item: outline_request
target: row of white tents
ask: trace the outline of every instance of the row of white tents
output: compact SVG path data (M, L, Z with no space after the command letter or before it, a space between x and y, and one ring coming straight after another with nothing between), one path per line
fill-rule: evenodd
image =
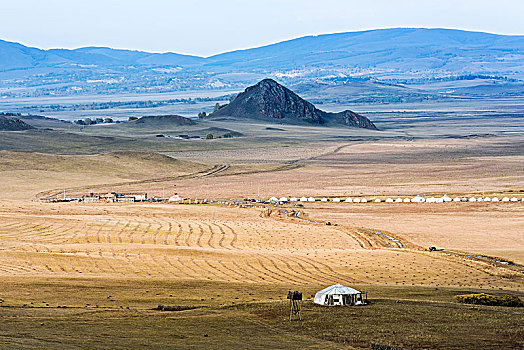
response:
M381 202L392 203L432 203L455 202L518 202L519 200L517 197L503 197L499 199L498 197L459 197L459 196L452 198L447 195L440 197L430 197L426 198L419 195L411 198L409 197L401 198L402 197L384 199L376 198L354 197L356 198L349 197L344 200L340 198L334 198L330 199L325 197L318 199L311 197L292 197L288 199L287 197L272 197L268 200L273 203L302 202L317 202L315 201L326 202L330 201L334 202L357 203L362 203L373 202L377 203ZM520 200L524 201L524 197Z

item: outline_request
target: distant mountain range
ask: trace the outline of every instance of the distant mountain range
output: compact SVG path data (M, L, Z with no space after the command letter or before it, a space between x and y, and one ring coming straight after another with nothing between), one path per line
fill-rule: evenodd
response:
M53 95L95 92L107 90L137 92L143 91L158 92L189 89L224 88L242 88L265 77L276 78L287 84L296 84L311 81L338 84L349 79L362 79L371 78L386 81L406 81L456 75L471 75L479 74L520 80L524 78L524 36L513 36L445 29L399 28L309 36L256 48L229 52L205 58L173 53L153 53L97 47L88 47L71 50L65 49L42 50L7 41L0 41L0 88L53 85ZM34 93L46 94L48 87L43 87Z

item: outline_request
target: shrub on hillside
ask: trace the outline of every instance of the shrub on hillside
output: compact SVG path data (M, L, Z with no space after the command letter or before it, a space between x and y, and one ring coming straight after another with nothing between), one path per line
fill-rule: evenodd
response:
M490 294L480 293L481 294L476 294L458 295L454 297L455 300L462 303L471 304L482 305L499 306L503 306L520 307L524 306L524 302L523 302L516 296L509 295L505 295L498 297Z

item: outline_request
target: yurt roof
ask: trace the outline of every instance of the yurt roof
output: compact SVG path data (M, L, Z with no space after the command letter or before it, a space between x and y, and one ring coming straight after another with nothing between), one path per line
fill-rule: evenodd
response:
M361 292L355 289L341 285L342 284L336 284L331 286L330 286L318 292L317 293L317 294L328 295L341 295L356 294L360 294Z

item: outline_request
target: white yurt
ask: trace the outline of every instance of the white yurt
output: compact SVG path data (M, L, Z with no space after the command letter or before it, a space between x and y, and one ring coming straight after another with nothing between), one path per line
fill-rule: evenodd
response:
M444 201L445 200L441 197L437 198L435 198L435 203L443 203Z
M469 202L476 202L477 200L478 199L474 197L470 197L469 200Z
M489 197L484 197L483 201L484 200L486 202L492 201L491 200L491 198Z
M447 194L441 197L444 202L450 202L452 201L452 197L451 199Z
M309 202L315 202L315 198L314 197L310 197L306 200Z
M503 197L502 200L502 202L508 202L509 200L509 198L507 197Z
M354 198L353 201L353 203L360 203L361 201L361 199L359 198Z
M321 199L321 202L328 202L328 198L325 197Z
M277 197L271 197L269 200L269 202L275 202L275 203L279 201Z
M393 203L394 202L392 198L388 198L384 201L388 203Z
M365 303L362 296L363 292L338 284L328 287L316 293L314 299L314 303L321 305L328 306L360 305L364 305Z
M426 199L426 203L434 203L436 202L436 198L434 197L430 197Z
M509 200L513 202L518 202L518 198L517 197L513 197Z
M308 199L305 197L301 197L300 200L300 202L307 202Z
M490 200L493 202L498 202L499 200L499 198L498 197L494 197Z
M350 197L346 199L345 202L348 203L352 203L353 201L354 200Z
M369 201L365 198L362 198L361 201L361 203L366 203Z
M406 198L402 201L405 203L410 203L411 201L411 199L410 198Z
M173 196L168 199L168 202L179 202L183 200L183 198L177 194Z
M419 195L416 196L411 199L411 202L417 203L421 203L426 201L425 200L424 197L423 197Z
M402 197L401 199L400 197L396 199L395 202L398 203L402 203L403 202Z
M292 197L291 196L290 201L296 201L294 202L298 201L298 198L296 197Z
M381 201L381 199L377 198L373 201L376 203L380 203Z
M336 202L338 202L336 203L341 202L341 199L339 198L335 198L331 201Z
M282 197L278 200L283 203L284 203L288 202L288 198L286 197Z
M452 200L455 202L460 202L461 201L460 197L456 197Z

